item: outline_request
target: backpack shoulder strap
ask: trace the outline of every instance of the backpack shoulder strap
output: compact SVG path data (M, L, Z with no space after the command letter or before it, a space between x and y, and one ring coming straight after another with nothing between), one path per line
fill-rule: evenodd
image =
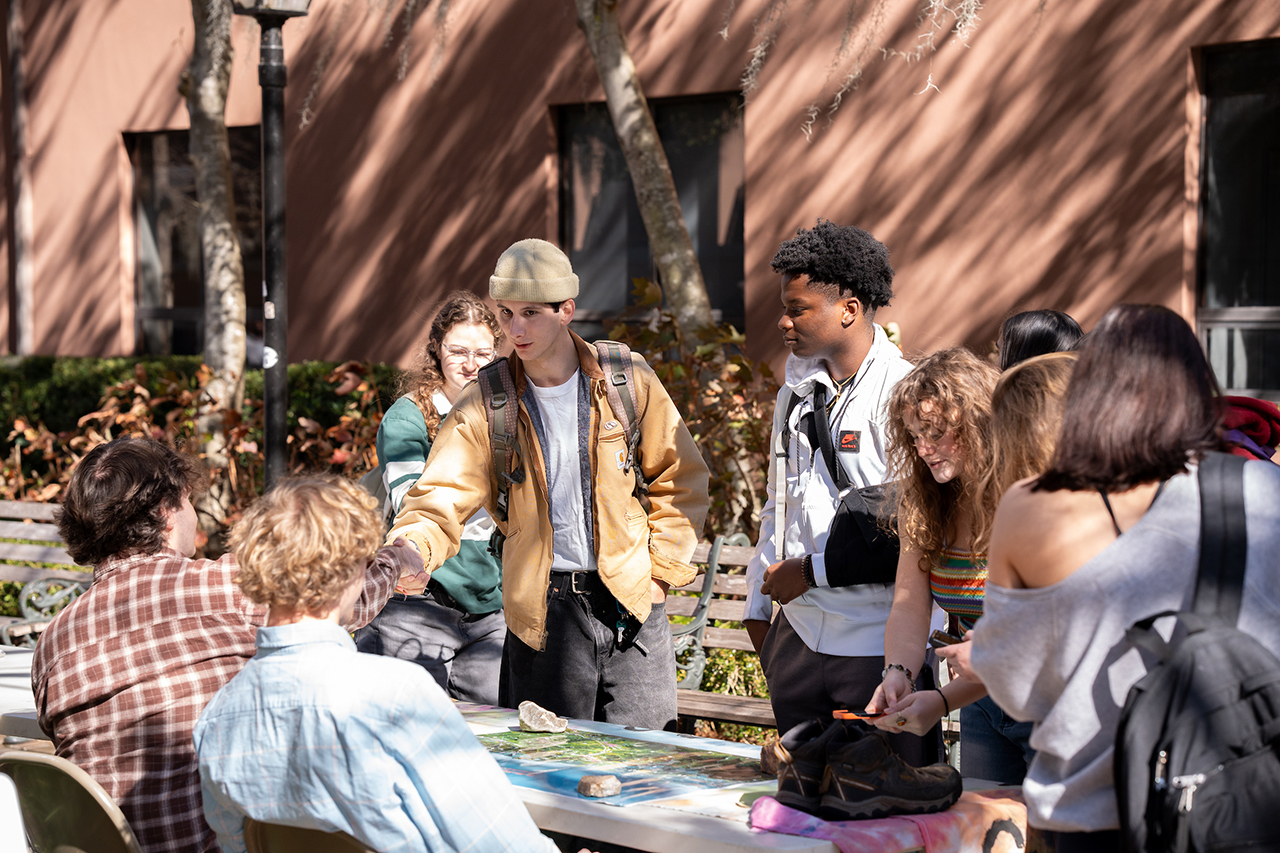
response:
M773 454L775 469L774 477L775 489L775 515L774 520L775 562L781 562L785 557L785 539L787 504L787 466L791 433L790 422L792 414L803 398L789 389L785 411L780 429L777 435Z
M609 340L595 341L598 360L605 377L606 393L612 407L620 420L624 431L630 439L633 430L638 431L637 411L638 407L630 349L624 344ZM621 389L625 389L625 395Z
M791 434L790 423L792 414L803 399L792 390L788 390L788 398L779 436L779 445L775 451L775 455L781 455L784 460L789 456L789 447Z
M510 484L524 482L524 468L515 468L515 448L517 439L518 409L514 382L508 360L504 357L479 369L478 376L486 412L495 476L498 484L497 507L499 520L505 522L508 516L509 494Z
M818 382L814 388L814 412L819 443L828 469L841 495L852 485L851 479L836 455L831 436L831 429L828 417L826 401L827 388Z
M634 472L636 484L635 493L638 497L648 493L648 486L640 469L637 458L640 430L638 411L639 407L635 384L634 372L630 348L625 344L609 340L595 341L598 361L605 376L604 382L607 398L627 438L627 454L624 470Z
M1201 509L1200 558L1192 611L1199 616L1216 617L1225 624L1235 626L1241 603L1247 554L1247 534L1244 500L1244 458L1222 453L1208 453L1200 462L1198 473Z

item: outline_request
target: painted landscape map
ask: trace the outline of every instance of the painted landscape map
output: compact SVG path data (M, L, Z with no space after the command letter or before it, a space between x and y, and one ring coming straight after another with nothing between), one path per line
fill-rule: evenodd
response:
M777 781L761 773L757 747L744 750L738 746L662 732L633 733L617 726L571 721L570 730L558 734L518 732L514 712L476 707L473 712L459 706L481 742L495 758L513 784L576 797L578 780L584 775L607 774L617 776L622 784L621 794L596 801L621 806L691 795L695 792L764 786L775 787Z

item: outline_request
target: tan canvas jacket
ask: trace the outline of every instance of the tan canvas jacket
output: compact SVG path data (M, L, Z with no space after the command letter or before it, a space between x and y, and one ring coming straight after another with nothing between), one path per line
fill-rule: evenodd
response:
M648 514L633 495L634 475L623 470L619 451L625 451L625 435L607 399L602 371L593 348L574 334L581 369L589 379L591 410L588 444L593 481L593 527L598 570L604 584L632 615L643 621L651 609L650 578L678 586L691 582L697 571L689 564L708 509L708 470L684 422L657 377L640 356L632 354L640 424L639 459L650 488ZM442 424L421 479L407 494L387 540L403 535L419 547L429 572L457 552L463 524L481 506L496 518L497 488L485 410L478 382L465 389ZM508 627L531 648L542 650L546 642L546 597L552 560L552 536L543 453L522 399L518 422L517 464L525 466L525 480L509 488L509 520L497 524L506 536L503 554L503 603ZM510 359L518 398L523 396L527 380L518 358Z

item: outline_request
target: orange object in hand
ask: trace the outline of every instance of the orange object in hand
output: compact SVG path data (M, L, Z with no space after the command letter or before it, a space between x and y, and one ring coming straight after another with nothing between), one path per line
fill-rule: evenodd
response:
M834 719L849 720L870 721L884 716L884 714L866 714L853 712L846 710L839 709L833 711L832 715Z

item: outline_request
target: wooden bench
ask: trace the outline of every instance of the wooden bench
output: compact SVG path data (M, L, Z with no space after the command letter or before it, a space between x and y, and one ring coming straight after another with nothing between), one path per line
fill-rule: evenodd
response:
M84 571L74 571L76 564L64 548L54 521L57 505L25 502L0 501L0 539L21 542L0 541L0 559L14 563L0 563L0 580L25 584L18 598L22 617L0 617L0 644L32 646L58 609L88 589L92 576ZM54 564L66 568L51 568L35 564Z
M680 730L692 732L695 719L770 727L776 726L770 700L762 698L733 695L700 690L706 659L706 650L715 648L755 652L745 628L721 626L713 623L741 623L744 615L747 586L744 570L754 555L754 547L726 545L724 537L717 537L714 543L700 543L694 553L694 562L707 565L706 573L678 591L697 595L668 595L666 607L668 616L692 617L688 624L672 624L672 631L676 641L677 654L687 651L691 654L683 667L687 675L677 683L677 699Z

